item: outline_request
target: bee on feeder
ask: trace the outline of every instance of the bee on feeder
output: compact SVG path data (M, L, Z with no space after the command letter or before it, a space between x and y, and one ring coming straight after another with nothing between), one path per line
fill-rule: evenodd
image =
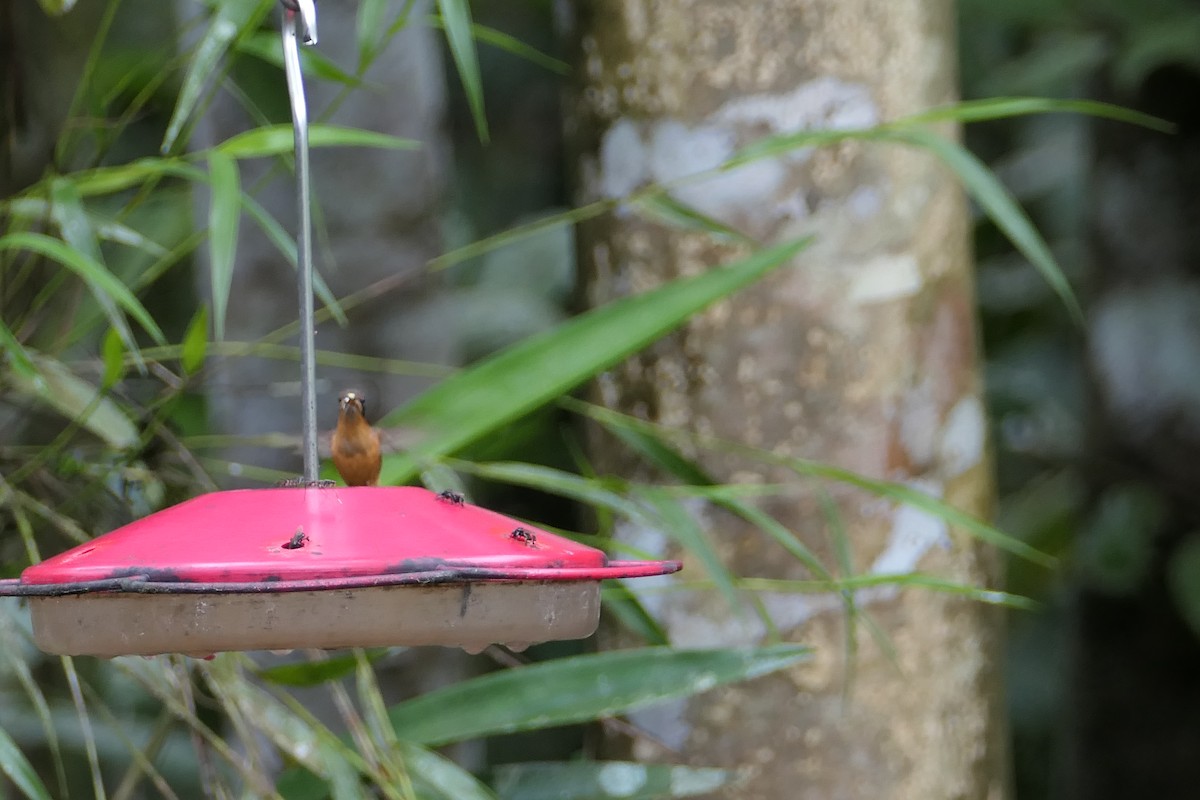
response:
M537 535L523 527L517 527L509 534L509 538L522 542L529 547L537 547Z
M302 548L307 543L308 537L302 527L297 529L289 541L283 544L282 547L289 550Z

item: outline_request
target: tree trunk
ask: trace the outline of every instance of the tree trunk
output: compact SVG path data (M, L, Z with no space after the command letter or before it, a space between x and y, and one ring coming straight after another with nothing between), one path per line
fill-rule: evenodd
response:
M920 487L976 515L988 514L993 494L978 373L966 203L952 176L921 152L848 144L756 162L678 190L676 198L766 243L816 235L801 257L753 288L696 316L684 329L600 379L596 393L603 404L657 422ZM863 127L955 99L955 59L952 5L948 0L779 0L750 4L713 0L599 0L575 6L577 17L567 20L578 58L567 131L577 150L581 200L621 196L642 186L713 167L756 138L804 128ZM1003 795L1005 754L1000 685L1000 613L953 596L922 590L877 589L858 596L894 645L896 663L867 636L853 658L856 677L848 701L844 616L835 597L767 594L761 598L783 637L815 646L815 660L800 669L639 714L635 720L650 736L631 744L635 758L681 758L690 764L754 766L754 777L729 794L749 798L983 798ZM849 536L857 572L888 573L921 569L961 583L996 585L999 563L994 553L931 516L840 486L828 486ZM728 261L746 252L700 232L666 229L623 210L583 227L579 245L591 305ZM715 646L762 641L768 630L754 615L735 614L717 592L681 590L642 598L678 646ZM710 506L696 512L730 569L739 576L792 579L810 576L758 530ZM831 566L835 563L818 494L809 485L762 504ZM704 449L694 457L722 482L793 482L796 475ZM608 472L653 478L629 457L597 445L595 457ZM647 547L670 547L662 532L626 528L617 532ZM685 554L685 578L702 578L702 567Z

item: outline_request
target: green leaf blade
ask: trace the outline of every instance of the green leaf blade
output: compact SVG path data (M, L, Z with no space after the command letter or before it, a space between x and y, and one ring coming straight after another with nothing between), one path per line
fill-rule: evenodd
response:
M959 527L981 540L1019 557L1048 568L1056 567L1057 560L938 498L907 485L868 477L843 468L808 460L785 457L773 459L799 473L834 481L859 488L881 497L887 498L931 514L951 525Z
M273 0L221 0L218 4L212 21L202 37L190 62L161 146L161 152L165 155L174 148L188 120L198 105L211 76L218 72L218 65L235 40L257 27L263 18L274 5Z
M28 800L50 800L51 796L31 764L4 729L0 727L0 774L4 775Z
M1030 97L1002 97L966 101L936 108L904 118L891 125L898 128L947 121L970 123L1038 114L1061 113L1074 113L1128 123L1168 133L1176 129L1172 123L1144 113L1112 104L1089 100Z
M438 0L437 4L449 47L460 76L479 138L483 143L487 143L489 139L484 103L481 75L472 32L472 18L467 0Z
M236 257L242 195L238 167L233 158L219 151L209 153L209 164L211 187L209 214L210 252L210 272L215 338L219 341L224 339L226 315Z
M4 322L0 319L0 353L7 357L9 363L15 374L27 380L34 381L40 380L37 371L30 354Z
M1013 244L1034 266L1059 296L1074 320L1082 326L1084 313L1066 277L1046 243L1022 209L996 175L981 161L960 144L924 130L908 130L881 134L881 138L902 142L927 150L954 171L968 192Z
M295 240L271 214L249 194L243 192L240 197L244 211L258 226L294 270L298 269L298 254ZM348 322L345 312L320 273L314 266L313 277L315 293L339 325L345 326Z
M185 333L181 346L180 358L182 371L187 375L194 375L203 365L207 354L208 344L208 314L206 306L201 306L193 317Z
M702 212L693 206L682 202L672 195L665 193L648 194L637 199L632 205L648 219L685 230L698 231L707 233L719 241L754 244L754 240L740 231Z
M286 687L312 687L340 679L354 672L357 665L357 659L353 652L334 655L318 660L283 664L258 670L257 677L267 682ZM369 661L374 661L389 653L388 648L375 648L368 651L366 656Z
M565 76L571 73L570 65L531 46L517 38L498 30L474 22L470 28L475 40L489 45L555 73ZM429 22L433 25L444 29L443 21L437 17L429 17Z
M653 512L660 529L675 540L701 564L735 614L740 614L744 608L735 585L736 579L720 558L703 528L686 508L663 490L653 486L643 486L635 488L635 496L642 500Z
M106 389L110 388L122 378L126 369L125 355L126 351L119 333L111 327L103 339L101 346L101 352L104 369L102 381L102 387Z
M428 787L442 797L457 800L496 800L496 797L490 789L471 774L446 757L420 746L405 742L398 743L399 756L404 760L405 766L413 776L415 786L419 788Z
M353 87L362 86L362 81L355 76L344 71L332 61L309 46L299 49L301 68L304 75ZM259 31L239 39L234 47L236 51L259 59L280 69L284 69L284 61L277 32Z
M51 215L57 225L63 241L72 249L95 266L97 271L108 272L100 248L98 235L83 205L82 198L76 187L68 180L56 179L51 182ZM97 277L79 273L93 290L93 295L114 329L127 347L136 354L137 345L132 332L112 296L107 292L97 287Z
M139 439L137 427L121 408L109 398L101 396L97 387L77 376L63 363L44 355L38 355L34 362L37 374L33 380L13 374L12 387L16 392L37 400L39 404L56 411L68 420L75 420L113 448L123 450L135 446Z
M173 177L193 181L202 181L206 179L206 173L177 158L143 158L128 164L106 167L100 167L73 174L69 179L82 197L112 194L138 186L148 181L166 177Z
M379 45L381 36L386 27L385 21L388 8L388 0L361 0L356 18L356 39L358 50L358 61L360 70L371 60Z
M618 300L579 316L549 332L524 341L445 380L384 418L384 426L405 426L425 431L427 438L407 454L386 458L380 483L400 483L417 473L418 461L446 455L559 396L680 325L695 312L748 285L792 259L810 240L805 239L762 250L739 262L714 269L702 275L679 279L649 292Z
M126 310L160 344L165 344L165 338L161 330L149 313L128 288L101 264L80 251L44 234L28 232L15 232L0 237L0 250L27 250L51 259L73 271L87 283L102 304L110 300ZM114 324L124 324L124 320L114 321Z
M215 150L231 158L242 159L292 154L294 150L294 131L291 125L280 124L262 127L238 134L216 145ZM309 144L310 148L335 147L358 147L397 150L412 150L422 146L418 141L362 129L319 123L309 125Z
M429 746L433 746L494 734L550 727L618 714L666 700L693 695L726 683L758 677L793 666L809 658L810 648L790 644L745 649L681 650L658 648L614 651L562 659L487 675L427 693L394 706L388 714L399 738Z

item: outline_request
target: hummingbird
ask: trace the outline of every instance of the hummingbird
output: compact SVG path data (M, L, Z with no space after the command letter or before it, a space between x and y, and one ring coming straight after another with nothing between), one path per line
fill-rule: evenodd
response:
M377 486L382 464L382 452L380 434L367 420L365 414L365 398L360 392L348 390L340 395L338 421L331 440L332 459L338 472L348 486Z

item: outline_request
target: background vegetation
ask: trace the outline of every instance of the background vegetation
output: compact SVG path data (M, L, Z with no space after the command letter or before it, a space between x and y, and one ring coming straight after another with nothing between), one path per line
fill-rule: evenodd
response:
M1007 595L907 575L890 580L1022 607L1010 616L1009 696L1019 798L1102 794L1103 772L1157 780L1163 797L1187 783L1196 766L1165 756L1185 748L1200 632L1200 549L1194 531L1193 420L1200 400L1188 376L1200 329L1193 320L1194 225L1169 225L1194 165L1195 5L1183 2L960 2L965 98L1017 95L1112 100L1178 123L1174 137L1076 115L1029 115L1051 107L1035 103L970 104L948 116L992 122L970 128L967 142L1003 182L924 130L926 118L866 131L764 142L758 154L851 137L903 140L933 149L957 168L978 203L979 288L1002 500L998 529L964 520L973 532L1015 553ZM255 81L280 88L272 3L224 2L181 26L183 45L146 27L179 24L169 13L146 17L128 0L44 21L71 29L80 46L45 87L5 63L6 110L39 90L70 108L46 159L8 151L0 178L0 341L0 578L16 576L25 565L187 496L227 484L231 470L208 426L206 383L217 360L259 355L294 358L287 328L251 342L221 336L240 226L257 226L294 263L292 234L258 202L244 165L257 158L287 171L292 136L276 110L254 105ZM410 24L444 29L455 169L442 216L447 251L428 267L469 326L458 334L465 371L323 353L324 363L448 377L389 414L386 421L438 432L417 451L388 461L387 478L468 487L474 499L606 543L615 519L634 517L674 531L704 562L713 591L754 594L754 582L725 572L680 509L699 495L746 514L745 487L713 485L680 454L696 447L729 447L636 423L569 397L572 389L714 301L763 275L805 243L746 253L730 270L664 287L659 294L572 318L573 260L568 223L610 210L605 204L568 211L556 95L565 65L555 59L549 4L534 1L476 7L445 1L427 14L408 3L363 2L359 62L353 70L305 53L309 78L355 89L392 34ZM806 658L804 648L767 642L755 651L676 651L627 593L611 588L607 609L646 641L646 648L565 659L563 645L534 650L534 661L397 703L388 670L407 656L399 650L291 658L226 654L206 663L177 658L102 661L47 658L34 651L19 602L0 601L0 782L29 797L248 796L595 797L614 774L637 775L645 797L697 795L738 779L734 771L573 761L527 763L529 754L592 754L587 738L491 739L488 751L454 750L463 770L434 747L597 719L612 727L624 711L714 682L753 677ZM673 486L641 486L590 473L571 426L586 417L675 476ZM263 127L199 150L186 147L216 88L239 85ZM846 564L821 564L794 536L763 521L761 528L811 568L812 582L773 590L843 592L864 584ZM737 234L652 190L634 199L641 213L729 238ZM799 475L853 484L946 515L954 513L913 492L806 462L789 463ZM416 142L319 123L314 145L408 149ZM338 319L385 289L338 297L323 285L324 314ZM504 320L468 312L502 284L521 287L504 295ZM1160 760L1122 767L1122 755L1148 736L1164 751ZM241 463L240 477L269 483L288 472ZM1116 197L1162 197L1170 215L1115 201ZM1099 665L1121 684L1076 680ZM1056 571L1031 566L1041 551L1062 559ZM0 43L17 11L1 4ZM0 121L10 135L24 120L7 110ZM1078 104L1074 109L1133 119L1110 108ZM1153 714L1130 727L1128 709L1140 706ZM1006 194L1020 199L1050 247ZM489 658L511 668L513 655L493 649ZM1133 627L1144 631L1136 649L1123 639Z

